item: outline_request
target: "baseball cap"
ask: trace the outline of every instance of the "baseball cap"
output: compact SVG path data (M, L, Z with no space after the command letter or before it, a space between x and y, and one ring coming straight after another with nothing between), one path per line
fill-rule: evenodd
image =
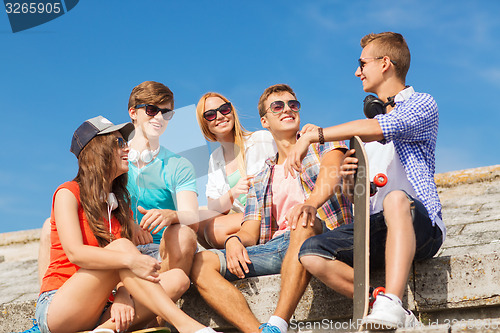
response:
M129 137L134 130L134 126L131 122L115 125L110 121L104 117L98 116L85 121L82 125L80 125L74 133L72 139L70 150L77 158L84 147L96 136L111 133L115 131L119 131L125 140L129 142Z

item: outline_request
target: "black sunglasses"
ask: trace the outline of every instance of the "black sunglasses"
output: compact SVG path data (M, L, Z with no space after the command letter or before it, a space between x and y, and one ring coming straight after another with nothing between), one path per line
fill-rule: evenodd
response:
M358 62L360 70L362 71L364 67L366 64L367 63L362 60L380 60L384 58L384 56L380 56L382 57L378 57L360 58L359 57ZM389 61L392 63L394 64L392 65L396 65L397 63L396 61L392 60Z
M217 117L217 112L219 112L223 115L228 115L232 110L231 104L230 102L226 102L220 106L216 109L212 109L208 110L203 113L203 117L208 121L212 121L216 119Z
M286 104L288 105L290 109L294 112L299 112L301 107L300 101L296 100L290 100L285 103L284 101L275 101L271 103L269 108L273 114L278 114L284 111L285 105Z
M149 116L153 117L157 115L159 111L160 112L162 113L164 119L166 120L170 120L173 116L175 112L172 110L168 108L160 108L155 105L149 104L140 104L135 106L135 108L139 108L144 107L145 109L145 113Z
M128 143L121 137L117 137L115 141L116 142L117 142L118 147L122 149L123 149L127 147L128 147Z

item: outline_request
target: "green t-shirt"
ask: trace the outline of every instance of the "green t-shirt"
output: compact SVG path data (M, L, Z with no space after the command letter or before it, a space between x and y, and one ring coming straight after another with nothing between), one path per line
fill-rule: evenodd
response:
M227 176L230 188L233 188L237 183L241 177L241 175L239 169L236 170L236 171L231 174ZM238 200L244 207L246 203L246 194L242 194L235 200Z
M176 210L176 194L183 191L192 191L197 193L196 179L194 167L187 159L176 154L161 146L159 153L153 161L140 169L129 161L128 182L127 188L130 194L131 200L131 206L133 213L135 222L139 224L143 216L136 207L141 206L146 210L153 209L167 209ZM154 243L159 244L164 230L162 230L155 234L152 234Z

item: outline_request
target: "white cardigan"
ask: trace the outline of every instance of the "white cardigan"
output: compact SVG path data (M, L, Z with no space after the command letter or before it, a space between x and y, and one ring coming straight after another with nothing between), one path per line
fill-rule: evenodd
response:
M277 147L271 134L266 130L261 130L252 133L244 142L245 148L246 170L247 175L255 175L264 167L266 159L277 154ZM230 188L225 170L225 162L222 147L218 147L211 155L209 160L208 177L208 181L206 187L206 197L212 199L217 199L230 190ZM239 212L244 212L244 206L236 199L233 203L232 210Z

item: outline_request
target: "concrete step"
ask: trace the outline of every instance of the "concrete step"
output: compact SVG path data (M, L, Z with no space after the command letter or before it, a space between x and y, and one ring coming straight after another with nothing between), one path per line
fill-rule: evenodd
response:
M418 314L424 323L442 322L448 318L473 319L496 318L500 317L500 272L498 268L499 252L483 255L468 255L439 257L415 264L403 301L406 307ZM307 288L305 293L294 314L293 321L300 322L320 322L324 320L345 321L352 317L352 300L346 298L326 287L320 281L313 279ZM274 310L278 300L280 288L280 274L240 280L234 283L245 296L251 309L259 321L266 322ZM220 330L230 330L231 326L207 305L193 287L180 300L181 309L202 323ZM373 272L372 286L384 285L384 272Z

